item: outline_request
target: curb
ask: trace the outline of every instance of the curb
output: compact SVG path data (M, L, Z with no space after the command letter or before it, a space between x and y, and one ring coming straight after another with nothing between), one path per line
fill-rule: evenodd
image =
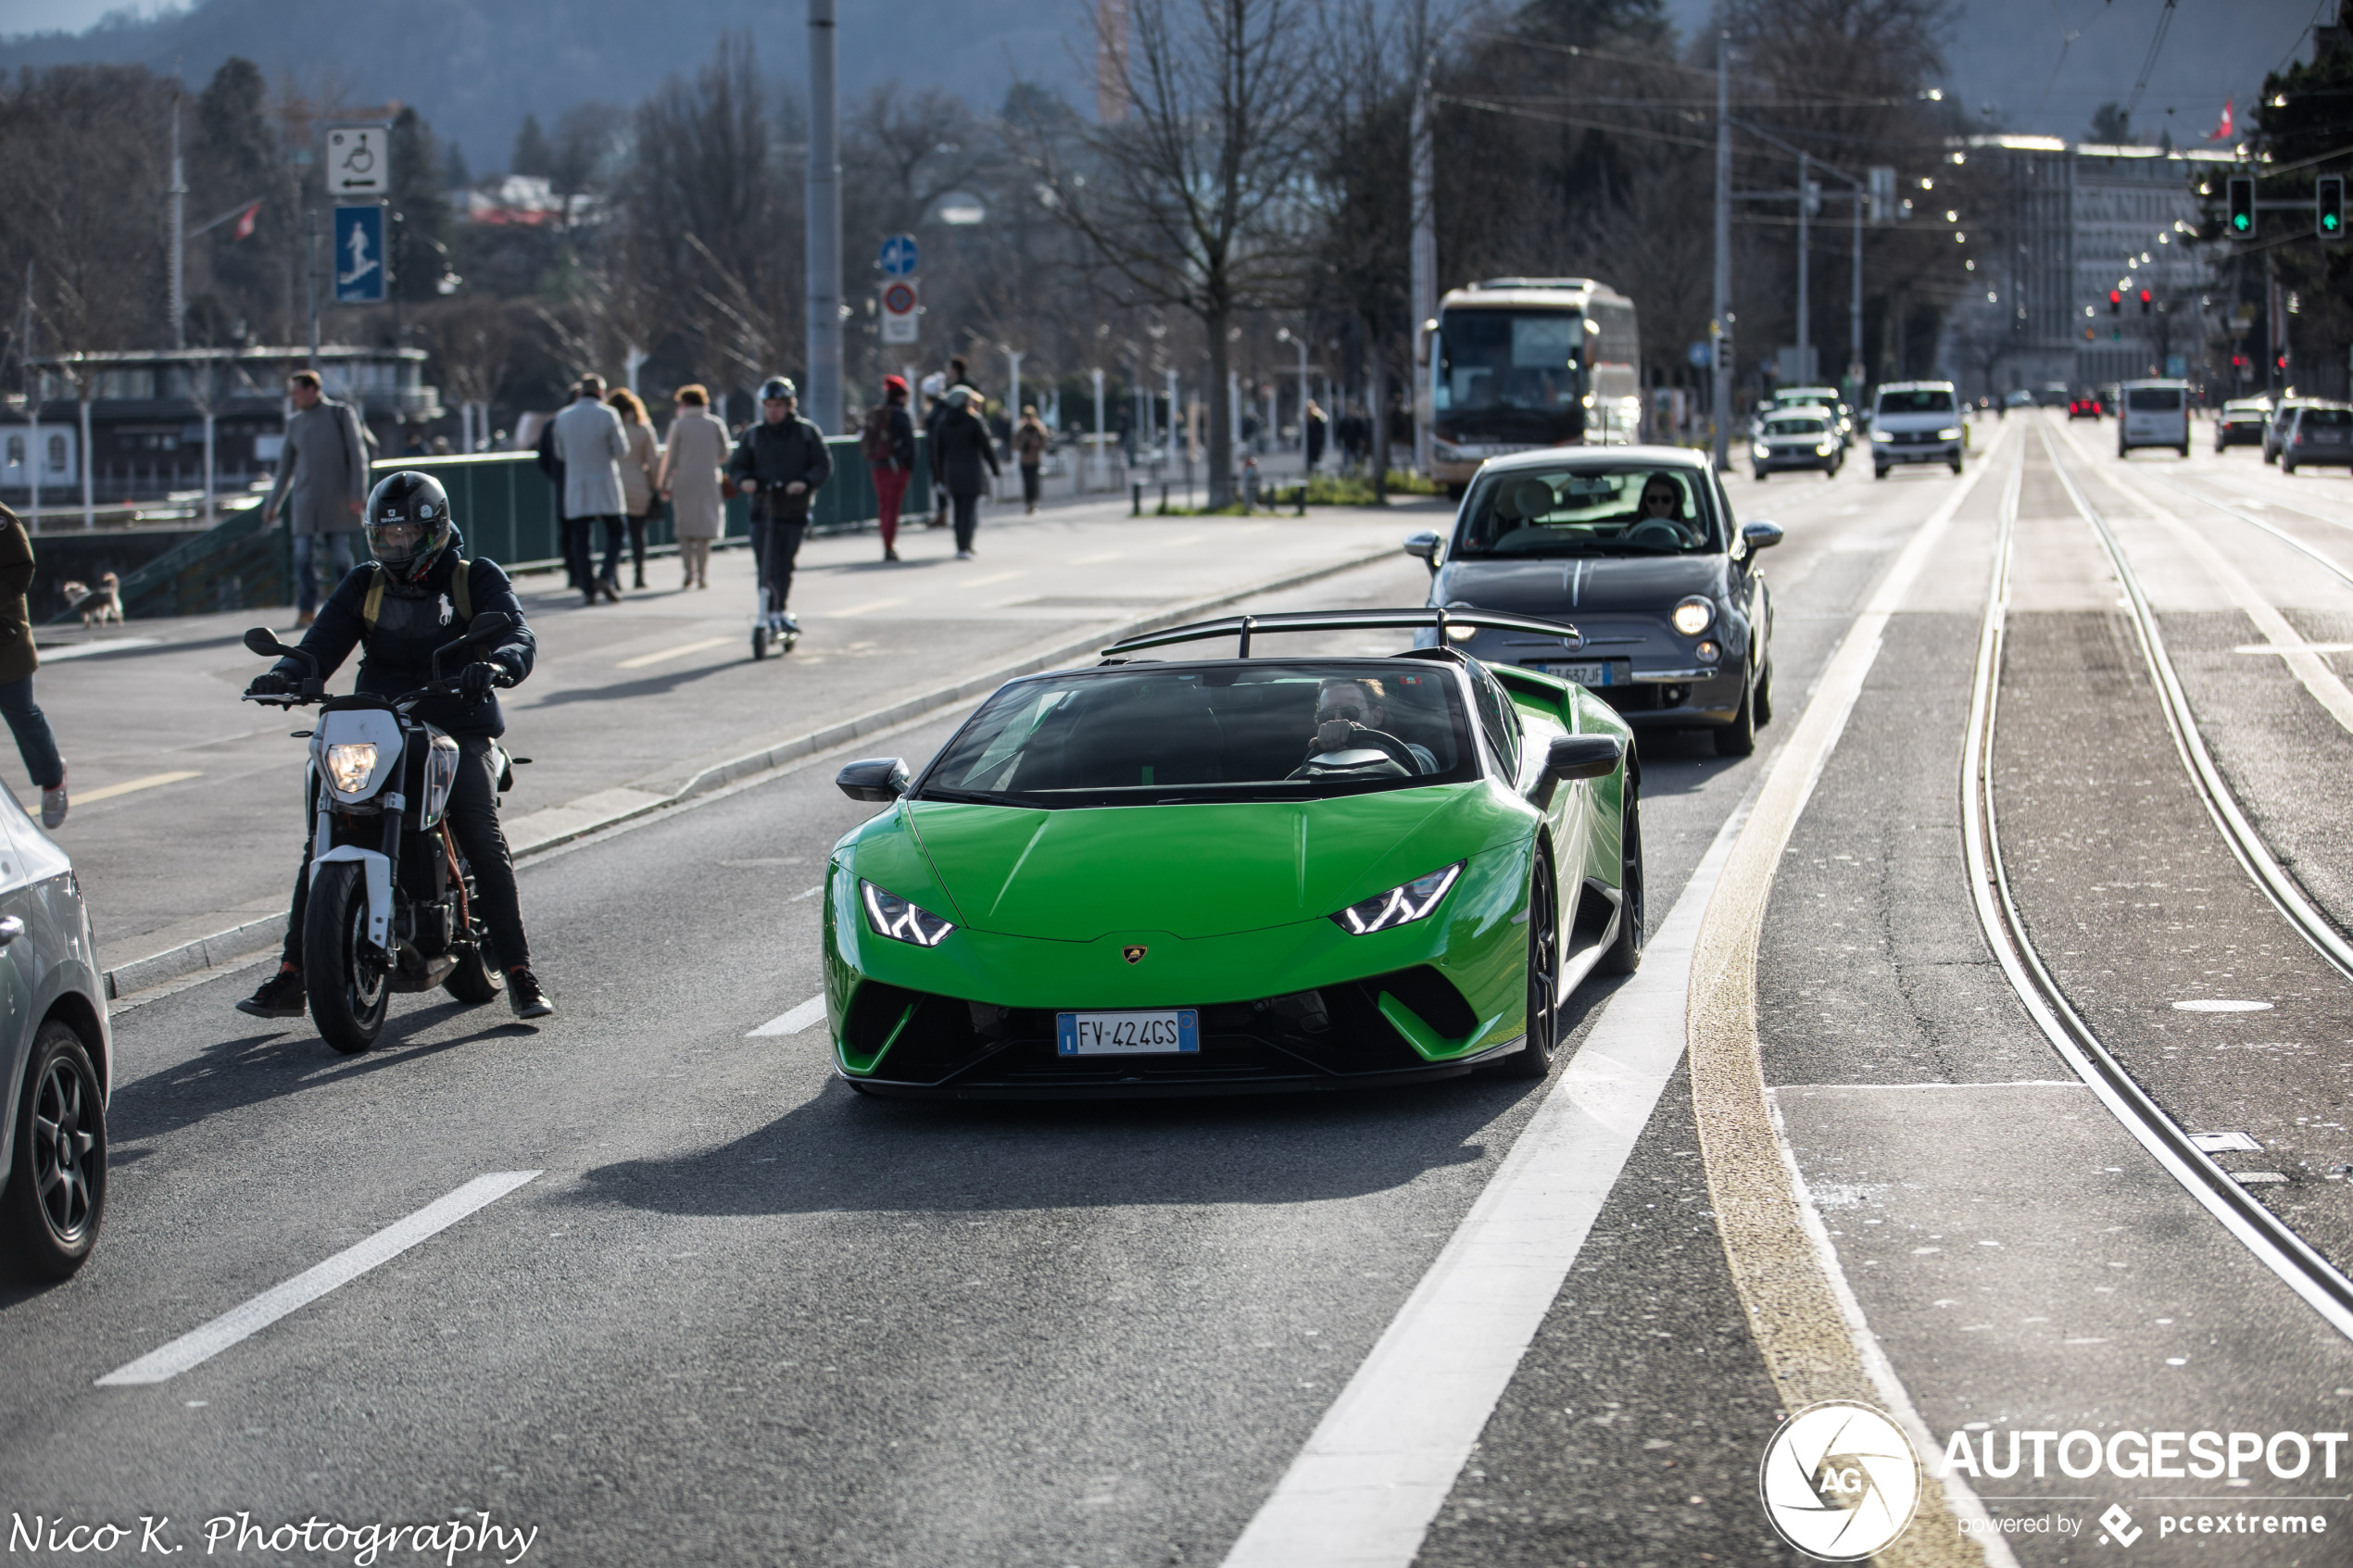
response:
M1090 655L1108 642L1183 623L1243 599L1301 586L1390 558L1397 546L1387 546L1184 604L1032 653L965 679L818 730L792 736L700 770L654 801L601 817L514 853L518 864L556 847L720 789L728 784L847 743L860 735L897 726L995 688L1009 680ZM245 922L103 972L105 997L111 1001L254 952L282 939L286 917L282 913Z

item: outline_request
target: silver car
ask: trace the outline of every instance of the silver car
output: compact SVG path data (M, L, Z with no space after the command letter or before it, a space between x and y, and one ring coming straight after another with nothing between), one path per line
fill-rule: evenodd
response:
M2334 403L2306 403L2292 410L2282 433L2278 465L2290 475L2299 467L2329 465L2353 467L2353 408Z
M106 1110L111 1082L111 1038L94 937L70 859L26 813L12 793L0 785L0 1060L6 1066L6 1118L0 1125L0 1264L23 1277L54 1281L72 1275L91 1255L103 1218L107 1180Z
M1433 567L1430 606L1478 608L1568 622L1580 633L1574 643L1522 631L1451 629L1457 646L1490 664L1528 666L1591 688L1638 730L1707 730L1719 755L1748 756L1771 711L1771 601L1755 556L1783 537L1776 524L1755 521L1740 527L1705 456L1672 446L1557 447L1489 460L1474 479L1449 539L1422 533L1404 546Z

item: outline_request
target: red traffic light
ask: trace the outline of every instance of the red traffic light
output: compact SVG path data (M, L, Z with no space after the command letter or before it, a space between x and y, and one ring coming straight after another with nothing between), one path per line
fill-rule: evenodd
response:
M2122 299L2122 294L2120 290L2110 290L2108 297L2112 314L2120 313L2120 307Z

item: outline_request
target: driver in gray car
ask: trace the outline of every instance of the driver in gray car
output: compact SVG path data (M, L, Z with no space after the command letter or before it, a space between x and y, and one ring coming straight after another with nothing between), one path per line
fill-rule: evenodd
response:
M1332 752L1349 745L1349 726L1388 734L1384 687L1378 678L1325 681L1318 688L1315 715L1317 731L1313 746L1316 752ZM1433 754L1425 747L1401 736L1395 737L1413 756L1418 771L1428 775L1441 771Z
M1636 517L1629 524L1627 536L1631 543L1645 543L1649 537L1667 543L1667 534L1671 532L1673 546L1679 549L1689 548L1694 542L1692 533L1681 519L1683 497L1680 485L1667 474L1654 472L1644 483Z

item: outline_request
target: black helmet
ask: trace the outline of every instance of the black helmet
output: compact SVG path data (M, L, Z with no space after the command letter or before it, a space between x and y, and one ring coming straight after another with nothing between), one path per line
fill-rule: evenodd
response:
M763 401L777 399L797 399L797 389L790 378L783 376L774 376L765 381L760 388L759 396Z
M392 473L376 484L369 498L363 522L371 555L396 577L410 583L422 581L451 542L454 533L448 499L442 483L424 472L404 470Z

